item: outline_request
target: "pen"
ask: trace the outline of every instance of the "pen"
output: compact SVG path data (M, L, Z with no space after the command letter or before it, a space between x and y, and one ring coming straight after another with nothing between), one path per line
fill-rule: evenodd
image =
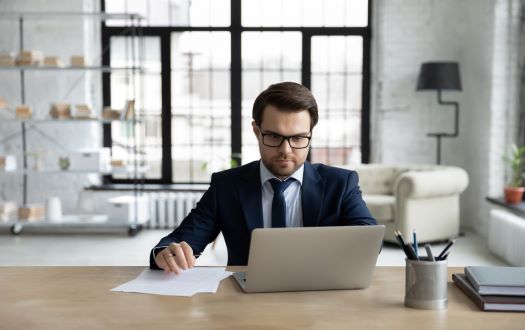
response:
M407 249L406 248L402 239L398 234L396 230L395 235L396 239L403 250L407 258L410 259L410 257Z
M410 244L406 244L400 231L398 229L395 233L395 234L403 249L408 259L417 260L418 260L412 247Z
M431 260L429 261L436 261L433 255L430 244L425 244L425 246L424 246L426 250L428 258Z
M450 253L451 252L447 252L441 259L442 260L446 260Z
M414 250L412 245L408 243L407 248L412 256L412 259L415 260L419 260L419 259Z
M415 229L414 227L413 232L413 245L416 257L416 259L419 259L419 255L417 239Z
M453 239L455 240L450 241L443 250L438 256L437 258L438 260L442 260L442 259L447 251L448 251L455 242L457 240Z

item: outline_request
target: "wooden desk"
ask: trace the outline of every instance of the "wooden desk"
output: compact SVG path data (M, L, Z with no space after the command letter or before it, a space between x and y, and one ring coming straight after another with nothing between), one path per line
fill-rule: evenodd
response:
M437 311L417 310L404 307L404 267L378 267L375 271L371 287L363 290L282 293L244 294L231 277L223 280L216 294L199 294L193 297L175 297L113 292L110 289L137 276L144 267L0 267L0 329L121 329L215 328L232 329L307 329L311 328L326 329L342 328L347 329L379 328L392 329L525 329L525 313L495 313L481 312L462 292L449 282L449 306L447 310ZM459 268L450 268L449 274L463 271Z

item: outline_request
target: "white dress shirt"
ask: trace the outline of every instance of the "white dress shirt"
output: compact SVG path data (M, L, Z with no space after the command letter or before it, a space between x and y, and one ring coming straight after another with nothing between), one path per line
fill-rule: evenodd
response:
M304 169L304 164L289 177L284 180L285 181L293 178L295 179L287 188L284 192L284 196L286 205L286 227L302 227L303 225L301 191ZM272 228L272 214L273 188L269 180L276 177L267 169L261 159L260 164L260 172L262 191L262 202L263 224L264 228Z

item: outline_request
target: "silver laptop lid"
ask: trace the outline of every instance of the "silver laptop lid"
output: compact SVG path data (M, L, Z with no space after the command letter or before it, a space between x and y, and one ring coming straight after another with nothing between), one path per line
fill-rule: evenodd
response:
M252 292L293 291L367 288L370 284L371 279L376 263L384 233L384 226L339 226L333 227L276 228L256 229L252 232L245 291Z

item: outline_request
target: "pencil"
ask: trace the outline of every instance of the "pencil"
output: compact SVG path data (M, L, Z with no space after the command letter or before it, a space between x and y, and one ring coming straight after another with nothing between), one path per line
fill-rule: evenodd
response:
M431 260L429 261L436 261L433 255L430 244L425 244L424 246L426 250L428 258Z
M406 244L403 238L402 234L398 229L395 233L401 243L406 255L407 255L408 259L417 260L418 260L412 247L410 244Z
M417 259L419 259L419 255L417 239L415 229L414 227L413 232L413 245L415 253Z
M438 256L437 259L440 260L442 259L445 254L451 247L455 242L457 240L453 239L455 240L450 241L443 250Z

